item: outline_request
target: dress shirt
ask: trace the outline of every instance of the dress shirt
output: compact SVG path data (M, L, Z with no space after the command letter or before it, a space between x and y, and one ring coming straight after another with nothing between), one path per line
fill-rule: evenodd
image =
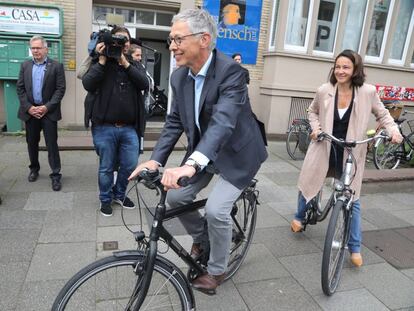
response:
M33 85L32 93L35 105L39 105L43 103L42 96L42 89L45 72L46 71L47 57L42 63L38 63L33 60L32 77L32 87Z
M200 99L206 75L208 70L211 63L213 54L211 52L206 62L201 69L195 76L190 69L188 75L194 79L194 112L195 122L198 129L201 134L199 122ZM203 168L208 165L209 159L205 155L198 151L195 151L188 157L194 160Z

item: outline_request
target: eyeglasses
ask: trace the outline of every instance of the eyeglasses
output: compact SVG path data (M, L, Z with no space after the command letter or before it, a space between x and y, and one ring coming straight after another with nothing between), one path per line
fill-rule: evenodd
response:
M30 47L31 50L39 50L44 49L44 47Z
M197 33L193 33L188 35L172 37L168 37L167 40L167 44L170 45L173 41L177 46L181 45L182 41L187 37L194 36L202 34L204 34L204 32L199 32Z

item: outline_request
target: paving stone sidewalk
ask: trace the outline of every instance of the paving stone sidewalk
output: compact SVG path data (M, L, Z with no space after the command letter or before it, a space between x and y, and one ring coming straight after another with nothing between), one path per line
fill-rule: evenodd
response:
M0 310L50 310L52 302L65 281L87 264L112 252L103 249L103 241L117 241L120 249L134 248L133 238L122 224L119 207L115 208L113 218L102 217L97 209L99 204L97 196L97 171L98 159L94 151L61 151L63 187L61 192L52 192L46 151L40 154L41 171L39 180L34 183L27 182L28 166L27 148L24 137L0 136L0 193L3 203L0 208ZM244 264L234 278L220 287L216 296L208 296L195 292L197 310L403 310L414 310L414 267L397 268L367 247L363 247L364 266L360 269L352 268L347 259L338 291L329 298L323 294L320 283L320 274L323 243L328 221L311 227L303 234L290 233L289 223L296 209L297 190L296 185L301 163L289 159L283 142L269 142L269 158L263 165L258 175L260 195L259 215L254 240ZM363 186L362 205L362 227L368 236L378 230L410 230L414 225L414 181L397 181L399 182L367 184ZM172 222L169 227L183 245L190 246L191 240L178 222ZM124 215L129 224L137 224L137 210L127 210ZM178 165L183 155L183 151L176 151L171 157L169 165ZM179 266L184 267L171 253L166 256ZM148 190L144 195L151 203L156 200ZM139 161L148 159L150 153L146 152ZM414 237L406 233L407 239L414 243ZM208 194L208 189L201 193L202 198Z

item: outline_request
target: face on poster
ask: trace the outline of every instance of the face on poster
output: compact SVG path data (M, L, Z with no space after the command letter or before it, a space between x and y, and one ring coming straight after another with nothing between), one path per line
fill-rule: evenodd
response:
M262 0L204 0L204 7L213 17L217 22L218 31L217 48L229 56L235 53L242 54L243 64L255 64L256 62L259 37L262 5Z

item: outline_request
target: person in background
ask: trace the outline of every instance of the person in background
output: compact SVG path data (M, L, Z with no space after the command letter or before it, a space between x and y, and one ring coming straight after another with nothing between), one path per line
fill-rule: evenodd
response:
M397 126L387 110L379 99L375 86L364 83L365 77L362 59L359 54L351 50L344 50L335 58L335 62L330 75L329 83L324 84L318 88L316 95L309 108L309 118L312 129L311 138L313 139L306 154L299 178L298 185L299 191L297 212L291 223L291 231L296 232L302 231L305 214L310 200L315 197L323 185L326 176L330 176L339 179L343 172L344 153L342 148L335 148L327 141L316 142L318 135L321 131L331 134L336 137L348 140L361 140L365 138L370 116L372 113L380 125L388 131L393 143L400 143L402 139ZM348 246L351 256L351 262L358 267L363 263L360 251L362 238L361 236L360 193L367 147L359 144L353 151L358 169L351 185L355 191L350 236Z
M235 53L232 55L232 59L236 61L237 63L242 64L242 55L239 53ZM250 80L250 77L248 69L242 67L245 75L246 84L249 84Z
M167 204L172 207L192 202L200 191L208 185L216 172L217 176L205 206L205 218L198 211L188 214L180 218L187 231L192 235L193 243L190 254L194 257L200 256L202 242L208 238L210 242L210 255L206 274L200 276L192 282L192 287L212 295L224 279L229 257L232 234L232 223L230 214L234 202L255 175L267 157L267 153L262 136L252 111L243 72L240 66L215 48L217 33L217 24L207 11L198 9L188 9L173 17L168 43L179 68L174 71L170 80L173 93L171 112L167 115L165 124L160 137L154 149L150 160L139 165L129 178L133 178L146 168L153 170L165 165L176 143L184 131L188 140L187 152L180 167L165 169L161 181L166 189L170 189L167 194ZM178 177L187 176L192 178L192 182L189 186L181 188L177 185Z
M57 124L61 117L61 101L65 93L66 85L64 68L62 64L48 57L48 49L47 42L42 36L36 35L30 39L30 48L33 58L22 63L17 84L17 94L19 99L20 105L18 113L18 118L25 122L26 138L30 162L28 180L30 182L34 182L38 179L40 167L39 158L39 148L40 134L43 129L43 132L48 153L48 159L49 165L52 171L50 175L52 187L53 191L60 191L62 187L61 180L61 163L57 141L58 137L58 128Z
M142 58L142 49L139 45L135 44L131 44L130 47L129 52L133 60L138 61L136 62L141 62Z
M128 53L130 36L128 29L121 27L114 27L110 33L119 36L124 36L126 42L123 47L119 57L107 57L107 48L104 42L100 42L96 46L97 57L93 60L89 69L82 79L83 86L88 91L96 94L91 117L93 142L99 158L99 170L98 175L100 207L101 214L105 216L111 216L113 212L111 202L115 203L129 209L133 209L136 205L125 195L128 182L128 177L137 164L140 145L140 137L144 136L145 117L143 99L141 91L148 88L148 81L146 77L144 68L133 61ZM119 169L114 187L113 185L113 171L115 166Z

